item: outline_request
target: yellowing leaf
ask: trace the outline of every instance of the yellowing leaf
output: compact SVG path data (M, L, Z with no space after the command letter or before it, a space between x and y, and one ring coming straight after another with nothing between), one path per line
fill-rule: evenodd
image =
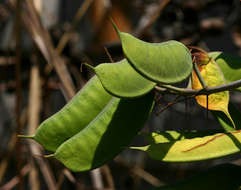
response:
M148 145L140 147L129 147L132 149L143 151L147 152L149 156L153 159L162 161L167 162L189 162L205 160L211 159L218 158L241 152L241 130L231 131L233 132L223 133L217 133L213 135L188 139L179 140L175 141L171 141L164 143L152 143Z
M221 111L225 113L232 123L235 128L235 125L228 111L229 96L229 92L227 91L222 91L224 92L215 93L208 96L208 106L207 103L207 96L205 95L200 95L195 97L198 104L205 108L207 108L210 110L214 110ZM201 64L197 63L200 72L208 87L213 87L225 84L226 82L223 74L221 70L214 60L213 59L209 59L206 64ZM192 75L192 88L198 90L203 88L195 72L193 72ZM203 56L207 56L204 54L200 55ZM201 58L197 59L200 60Z

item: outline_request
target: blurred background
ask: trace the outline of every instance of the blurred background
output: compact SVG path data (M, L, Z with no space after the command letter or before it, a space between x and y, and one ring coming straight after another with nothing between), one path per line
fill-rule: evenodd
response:
M239 0L98 0L0 0L0 140L0 190L17 189L29 189L33 190L46 189L52 190L61 189L141 189L161 186L172 183L198 172L199 170L219 163L232 162L241 164L241 160L239 155L226 158L200 162L176 164L164 163L151 160L146 154L135 151L126 150L106 165L94 171L82 173L73 173L66 169L57 161L53 159L44 159L40 156L46 154L42 147L30 140L19 140L15 134L33 134L40 122L47 118L62 108L86 82L94 74L80 63L85 62L95 65L105 62L117 61L123 58L120 42L110 22L109 17L113 19L121 31L130 33L143 40L151 42L161 42L174 39L187 45L198 46L208 51L221 51L234 55L241 56L241 13ZM143 130L147 132L159 130L197 130L220 129L219 125L215 119L202 108L191 99L175 105L159 114L153 114ZM154 112L157 112L170 102L176 98L172 96L164 96ZM231 101L241 110L241 94L231 92ZM132 143L136 145L142 145L146 143L142 137L137 137Z

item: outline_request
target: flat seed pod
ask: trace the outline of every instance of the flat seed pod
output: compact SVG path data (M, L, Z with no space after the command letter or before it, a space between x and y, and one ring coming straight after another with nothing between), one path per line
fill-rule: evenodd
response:
M123 51L125 55L128 60L136 70L144 76L151 80L159 83L168 84L180 82L187 78L191 74L192 68L192 60L190 52L186 46L179 42L173 40L161 43L151 43L145 42L134 37L128 33L120 32L114 24L113 24L116 30L119 35L121 42Z
M214 134L216 132L212 130L213 131L202 131L204 132L198 131L183 132L173 131L167 131L157 132L145 133L141 133L141 135L145 137L150 144L166 143L169 142L181 140L193 138L198 137L202 137L208 135Z
M153 144L142 147L132 147L130 148L147 152L149 156L153 159L168 162L185 162L198 161L210 159L217 158L229 155L240 152L241 148L240 144L241 142L241 130L227 133L221 133L213 135L200 138L187 139L165 143Z
M230 164L222 164L209 169L205 171L203 171L196 175L183 180L175 184L169 185L162 187L152 189L154 190L206 190L238 190L241 185L241 167L236 165Z
M211 56L219 66L222 71L227 82L232 82L241 79L241 57L235 56L230 55L222 52L211 52L210 51L209 56ZM236 89L240 91L241 91L241 87L240 87Z
M46 149L54 152L59 146L61 144L68 139L80 131L88 125L102 110L108 103L111 100L112 96L104 90L97 76L94 76L72 99L69 103L64 106L61 110L49 118L44 121L38 128L36 132L33 136L21 136L24 137L28 137L32 138L38 142Z
M198 66L201 74L206 83L208 87L213 87L225 84L226 82L222 72L216 62L212 60L211 59L208 63L204 64ZM215 93L208 96L208 109L210 110L214 110L221 111L225 113L232 123L235 128L235 125L228 111L229 97L229 92L227 91L222 91L224 92ZM202 89L203 88L196 74L193 71L192 76L192 88L196 90ZM198 104L205 108L207 108L207 96L205 95L200 95L195 97Z
M102 165L113 158L124 149L137 134L140 129L141 129L148 118L153 107L154 99L153 93L148 93L147 95L134 99L120 99L114 97L110 103L105 108L86 128L62 144L52 156L62 162L65 166L73 171L84 171L96 168Z
M153 89L156 84L156 83L153 82L145 78L133 69L130 65L126 59L116 63L106 63L98 65L95 69L94 69L102 84L105 89L114 96L121 97L131 98L141 96L147 93Z

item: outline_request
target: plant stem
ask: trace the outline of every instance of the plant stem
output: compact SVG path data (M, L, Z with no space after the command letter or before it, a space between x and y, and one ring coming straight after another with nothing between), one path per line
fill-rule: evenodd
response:
M207 85L199 70L197 65L194 61L193 66L194 66L194 70L201 84L204 89L207 88Z
M230 83L218 86L212 87L208 87L203 89L197 90L186 88L180 88L169 85L164 85L156 86L155 89L160 92L167 94L176 94L185 96L194 95L207 95L211 94L228 90L232 90L236 88L241 87L241 79Z
M92 70L95 70L95 68L89 64L85 62L81 63L86 66Z

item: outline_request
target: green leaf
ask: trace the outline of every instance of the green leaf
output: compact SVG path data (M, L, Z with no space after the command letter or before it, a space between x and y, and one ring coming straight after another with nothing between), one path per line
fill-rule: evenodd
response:
M96 67L94 69L102 84L105 89L114 96L131 98L141 96L147 93L153 89L156 84L156 83L153 82L145 78L133 69L130 65L126 59L116 63L107 63L101 64Z
M235 56L230 55L222 52L212 52L208 54L214 59L221 69L227 82L232 82L241 79L241 57ZM241 87L240 87L236 89L240 91L241 91Z
M228 132L229 131L234 131L233 125L229 118L228 119L227 115L220 111L211 111L214 116L224 129L224 130ZM232 118L234 123L235 123L236 129L237 130L241 129L241 113L239 111L233 104L229 103L228 108L228 110Z
M132 147L130 148L147 152L152 159L159 160L167 162L182 162L197 161L210 159L217 158L229 155L240 152L241 146L241 130L236 131L227 133L220 133L213 135L200 138L186 139L178 141L171 142L165 143L152 144L142 147Z
M185 179L175 184L169 185L164 187L156 188L152 189L155 190L238 190L241 184L241 167L231 164L223 164L211 168L207 170L195 175L195 176Z
M121 32L117 29L117 27L113 24L120 38L122 46L123 51L125 55L128 60L136 70L144 76L153 81L166 84L175 83L182 81L188 77L191 73L192 69L192 60L190 52L186 46L179 42L175 41L169 41L161 43L150 43L142 41L138 39L127 33Z
M143 133L139 134L143 136L148 140L148 142L151 144L165 143L175 141L186 139L188 139L198 137L202 137L208 135L214 134L216 132L214 131L189 131L187 132L183 131L177 132L179 131L161 131L163 132L159 132Z

